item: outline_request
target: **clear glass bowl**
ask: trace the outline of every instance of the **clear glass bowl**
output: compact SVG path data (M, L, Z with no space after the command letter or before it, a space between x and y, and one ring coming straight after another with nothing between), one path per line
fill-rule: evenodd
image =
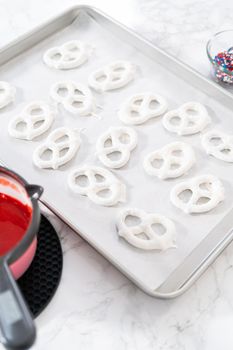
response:
M216 33L207 43L206 50L207 51L207 55L212 66L212 70L215 78L218 82L222 82L228 84L233 84L233 69L232 71L227 68L222 66L217 63L215 59L216 55L222 52L227 51L231 53L233 59L233 30L227 30Z

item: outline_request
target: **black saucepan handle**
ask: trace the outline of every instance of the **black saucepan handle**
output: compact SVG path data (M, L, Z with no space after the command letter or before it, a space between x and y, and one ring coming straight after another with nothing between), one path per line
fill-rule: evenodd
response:
M4 346L8 349L17 350L23 350L27 349L32 346L35 340L36 334L34 323L32 319L31 315L20 292L14 279L6 262L2 261L0 265L0 325L2 342Z

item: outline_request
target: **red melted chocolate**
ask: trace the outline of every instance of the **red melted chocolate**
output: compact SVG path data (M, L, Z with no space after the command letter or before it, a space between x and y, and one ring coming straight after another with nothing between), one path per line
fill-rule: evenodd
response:
M4 255L14 247L21 240L25 233L29 225L31 218L32 214L32 210L29 206L22 203L16 199L12 197L2 193L0 193L0 256Z

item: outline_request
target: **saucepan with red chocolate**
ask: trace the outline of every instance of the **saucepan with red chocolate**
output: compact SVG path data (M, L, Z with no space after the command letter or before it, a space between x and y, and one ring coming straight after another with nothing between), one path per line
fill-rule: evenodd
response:
M38 201L43 191L40 186L28 184L24 179L9 169L0 166L0 331L3 344L9 349L25 349L31 346L35 339L35 327L30 313L19 290L15 281L27 270L31 263L36 252L37 240L36 236L38 231L40 220L40 211Z

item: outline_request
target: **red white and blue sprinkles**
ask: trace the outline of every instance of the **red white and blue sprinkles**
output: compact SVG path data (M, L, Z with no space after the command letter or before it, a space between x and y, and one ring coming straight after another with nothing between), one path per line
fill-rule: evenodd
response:
M216 78L220 81L229 83L233 83L233 47L232 47L227 50L220 52L214 57L213 62L213 63L215 67L215 72Z

